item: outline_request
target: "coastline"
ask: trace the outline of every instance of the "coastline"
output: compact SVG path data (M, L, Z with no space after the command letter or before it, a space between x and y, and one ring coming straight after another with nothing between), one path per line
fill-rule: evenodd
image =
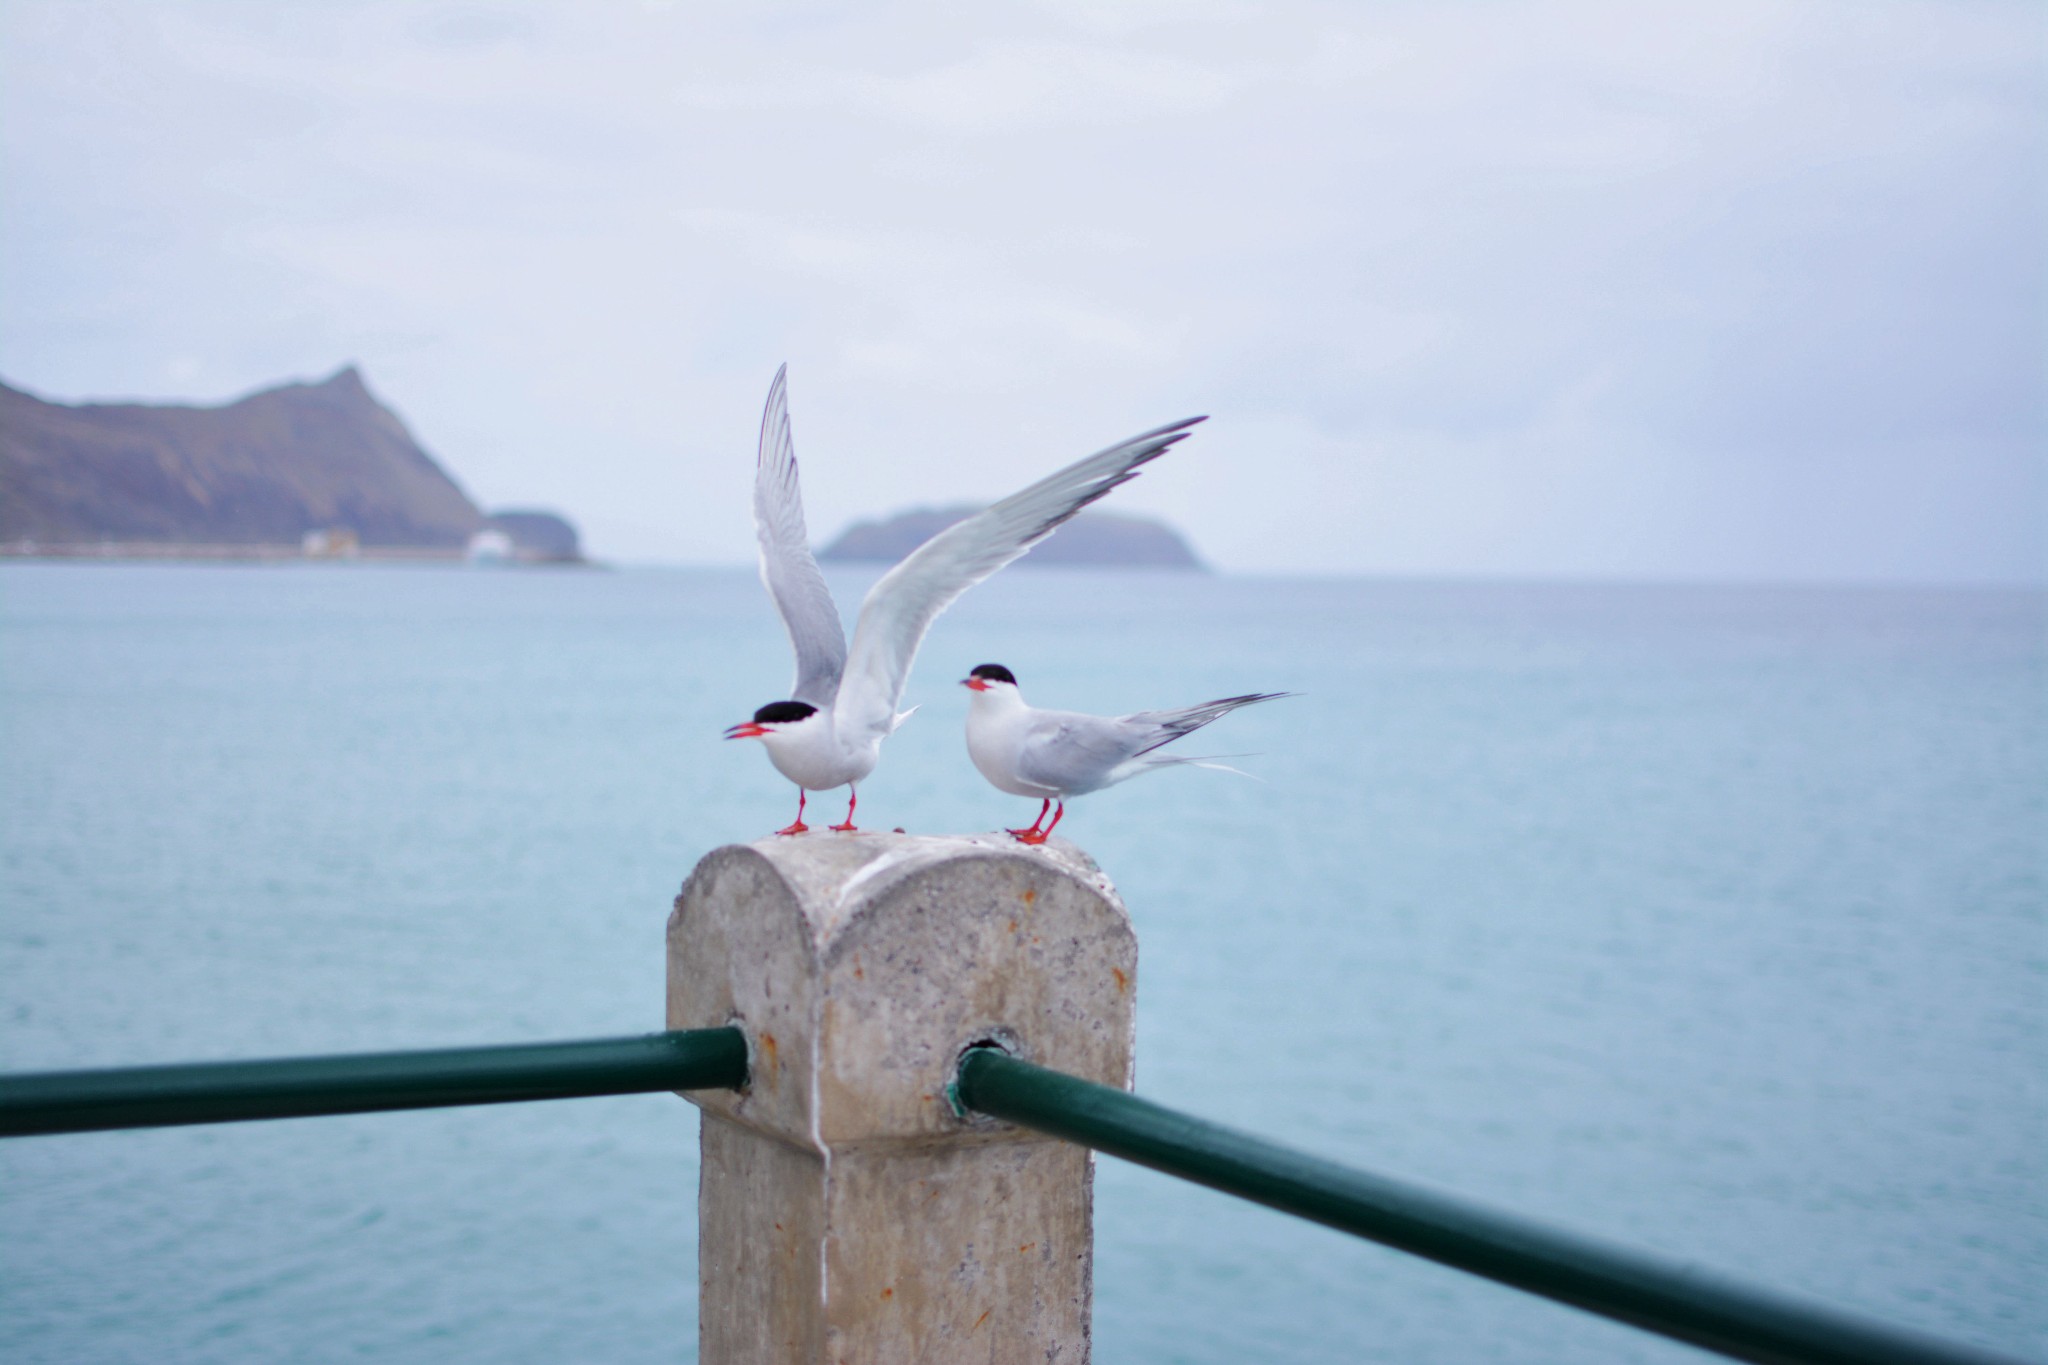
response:
M361 546L338 552L309 552L299 544L193 544L169 542L121 542L109 541L50 543L20 541L0 544L0 560L225 562L308 563L374 562L467 564L473 560L460 547ZM590 559L544 559L513 556L499 562L523 566L596 567Z

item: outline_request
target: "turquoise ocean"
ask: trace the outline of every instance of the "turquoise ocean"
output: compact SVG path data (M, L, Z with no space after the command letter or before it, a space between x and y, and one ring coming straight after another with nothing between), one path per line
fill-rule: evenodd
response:
M1973 1341L2048 1357L2048 594L1985 589L1522 585L1012 570L972 592L932 632L910 686L919 710L860 795L863 822L925 833L992 829L1035 813L983 784L964 756L962 675L977 662L1008 664L1037 705L1117 712L1266 689L1302 695L1237 713L1188 742L1256 776L1176 769L1074 803L1062 828L1118 883L1140 934L1138 1090L1151 1098L1336 1157ZM757 749L718 736L788 686L788 650L757 581L743 570L495 571L424 566L0 565L0 1067L18 1070L632 1034L661 1027L664 922L678 884L705 851L785 824L795 801ZM10 1362L683 1362L695 1359L695 1110L670 1095L0 1142L0 1358ZM1098 1167L1095 1359L1104 1362L1666 1362L1700 1354L1106 1158ZM867 576L833 573L849 611Z

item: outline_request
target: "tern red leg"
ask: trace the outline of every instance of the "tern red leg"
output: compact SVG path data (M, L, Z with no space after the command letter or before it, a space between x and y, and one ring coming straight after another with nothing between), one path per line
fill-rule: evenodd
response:
M799 807L796 819L788 826L775 832L778 835L789 836L808 832L809 827L805 825L802 818L805 806L806 794L801 787L799 793Z
M1048 797L1042 803L1041 810L1032 824L1028 829L1007 829L1006 832L1010 833L1021 841L1029 843L1039 841L1031 836L1042 836L1039 827L1053 803Z
M844 822L827 827L832 831L843 832L857 832L853 820L855 810L857 803L857 790L849 783L849 807Z
M1051 822L1041 831L1034 826L1031 830L1020 832L1013 831L1020 842L1030 845L1041 845L1045 843L1063 816L1064 805L1062 800L1055 811ZM1043 810L1039 818L1043 819Z

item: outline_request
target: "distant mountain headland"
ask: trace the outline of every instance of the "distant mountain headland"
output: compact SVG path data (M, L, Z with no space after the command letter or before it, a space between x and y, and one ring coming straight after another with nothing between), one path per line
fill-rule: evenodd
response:
M1026 565L1057 566L1139 567L1199 571L1207 570L1183 537L1171 527L1152 519L1089 510L1078 515L1032 549L1020 563ZM896 561L933 535L982 509L971 505L906 511L881 520L861 521L850 526L820 552L821 561Z
M50 402L0 382L0 554L140 554L195 557L382 556L459 558L480 533L498 532L514 558L579 559L574 530L552 514L517 513L490 520L417 442L398 415L373 395L352 364L321 382L281 384L221 406Z

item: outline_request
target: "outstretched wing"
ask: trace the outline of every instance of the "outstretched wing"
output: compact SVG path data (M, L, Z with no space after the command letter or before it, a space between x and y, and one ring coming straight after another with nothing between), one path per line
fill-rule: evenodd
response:
M881 734L893 728L903 689L922 638L937 615L968 589L1010 563L1083 508L1135 476L1139 466L1155 458L1187 435L1200 416L1139 435L1077 462L933 536L876 583L863 601L834 720L843 735L860 726Z
M762 577L789 634L797 662L790 697L825 710L834 704L847 656L847 644L838 611L809 545L786 400L786 364L777 370L769 392L761 429L754 494L754 507Z

